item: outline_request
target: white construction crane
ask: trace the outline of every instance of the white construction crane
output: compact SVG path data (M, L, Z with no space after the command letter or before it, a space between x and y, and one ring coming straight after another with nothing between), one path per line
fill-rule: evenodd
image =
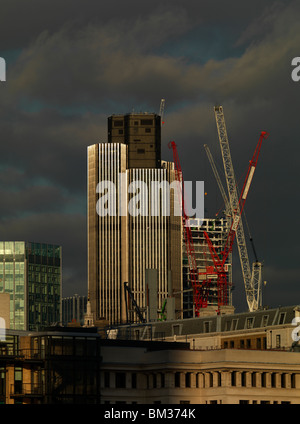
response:
M246 298L250 312L258 310L261 305L262 263L256 259L252 266L252 271L251 271L242 221L242 219L240 219L236 232L236 237L244 282L245 286ZM222 106L216 106L214 109L223 161L229 197L231 212L239 210L239 199L231 157L224 115Z
M230 228L231 227L232 215L230 204L223 185L218 171L211 152L208 146L205 143L204 147L206 151L211 167L215 177L222 196L224 203L224 214L227 220L228 224L228 228ZM229 263L233 262L232 261L232 252L230 252L228 258ZM230 272L229 276L230 280L230 284L232 281L232 271L231 267L229 272Z
M165 100L166 99L161 99L160 108L159 114L161 117L161 125L165 124L164 123L163 118L164 114Z

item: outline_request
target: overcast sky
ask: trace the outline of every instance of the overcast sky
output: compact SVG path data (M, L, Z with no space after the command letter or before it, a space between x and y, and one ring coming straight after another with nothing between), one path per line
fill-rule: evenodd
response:
M222 207L222 200L203 146L208 144L220 169L222 162L214 114L214 104L223 105L236 177L241 185L262 129L271 134L263 144L255 175L245 209L247 220L259 259L264 261L264 278L267 282L263 303L273 307L300 303L299 227L297 219L300 204L299 199L299 102L300 84L291 80L292 59L300 55L300 1L221 1L177 0L144 2L140 1L63 0L1 0L0 29L0 54L7 62L6 82L0 82L0 192L1 198L0 231L2 240L24 240L60 244L63 248L63 296L87 293L86 180L87 145L107 140L107 117L112 114L144 111L158 113L161 97L166 99L162 143L163 160L173 160L167 145L171 139L177 143L185 181L204 181L207 194L205 201L206 217L213 217ZM239 312L247 309L244 287L235 246L233 302ZM253 258L249 247L251 263Z

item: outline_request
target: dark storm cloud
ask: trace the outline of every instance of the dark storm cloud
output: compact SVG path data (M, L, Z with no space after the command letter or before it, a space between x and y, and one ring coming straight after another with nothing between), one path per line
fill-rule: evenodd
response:
M133 105L147 101L152 107L160 97L167 97L170 107L183 99L193 101L199 98L200 93L208 99L228 99L228 97L241 98L243 102L251 100L254 95L266 96L273 91L277 76L284 71L284 64L296 50L299 43L297 13L297 9L294 5L282 13L273 14L268 26L269 31L261 42L250 46L240 57L222 60L210 59L203 66L187 62L184 57L176 57L168 55L167 51L156 53L155 48L174 36L178 37L189 30L189 22L187 13L182 13L178 16L176 9L159 13L154 11L149 15L138 17L131 25L123 19L115 20L113 25L109 22L99 26L90 23L76 32L71 24L64 26L53 34L45 30L24 50L16 62L11 68L10 77L13 82L8 94L10 99L20 100L20 93L30 99L57 106L92 105L102 107L109 101L123 101L127 98ZM192 45L195 50L202 40L193 40ZM246 28L243 38L249 39ZM256 32L250 24L249 33Z
M48 211L56 211L61 210L68 206L70 199L63 195L57 187L37 186L30 186L25 189L16 191L12 190L8 191L0 188L1 208L0 206L1 218L21 216L30 213L30 214Z
M107 25L112 26L120 22L126 22L129 29L137 23L142 21L149 16L161 17L160 28L153 28L152 35L154 39L167 27L172 24L173 30L180 34L182 30L181 24L173 20L169 21L167 15L186 15L188 19L188 24L190 28L199 23L210 25L224 25L230 28L244 28L269 4L273 4L268 0L254 0L250 2L239 3L234 0L223 2L216 0L205 1L191 0L171 0L167 1L155 0L151 2L142 2L138 0L129 0L125 2L118 0L111 0L107 2L96 0L90 0L86 3L82 0L66 0L62 1L56 0L49 1L29 0L25 2L18 0L1 0L0 29L0 50L19 49L26 46L37 38L44 30L54 33L58 31L67 23L75 24L75 29L80 29L91 23L98 26Z
M33 183L35 178L41 178L70 192L81 192L85 187L86 170L85 163L86 148L89 144L93 144L103 138L106 142L106 122L105 117L89 113L74 117L70 116L64 116L54 110L44 109L35 113L26 113L22 112L14 114L14 120L0 123L1 132L3 139L10 140L9 146L2 142L0 146L0 162L15 168L17 166L22 175L19 180L20 185L26 181ZM13 175L14 181L17 175Z

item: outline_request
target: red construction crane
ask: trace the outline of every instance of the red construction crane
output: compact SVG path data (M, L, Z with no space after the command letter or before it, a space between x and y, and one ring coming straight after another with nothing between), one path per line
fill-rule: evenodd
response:
M221 259L218 255L207 233L204 230L204 235L207 242L218 277L217 276L218 294L218 306L227 305L227 277L225 271L225 263L229 254L232 250L234 240L247 197L257 163L263 139L267 138L269 134L266 132L261 132L259 140L253 155L252 159L249 164L248 170L239 200L238 208L233 211L232 223L223 249L221 253Z
M189 218L186 214L184 200L184 184L181 167L177 150L177 147L174 141L173 141L168 144L169 148L173 148L173 157L175 169L175 177L178 182L181 189L180 199L182 207L182 223L184 231L184 236L189 265L190 277L193 290L193 300L195 315L199 317L199 312L201 308L206 308L210 281L208 277L200 283L198 275L202 275L215 274L213 267L208 267L207 272L203 273L198 273L192 234L190 226Z

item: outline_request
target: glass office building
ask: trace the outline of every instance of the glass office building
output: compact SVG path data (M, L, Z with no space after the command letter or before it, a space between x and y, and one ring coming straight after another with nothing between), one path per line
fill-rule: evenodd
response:
M56 245L19 241L2 241L0 244L0 293L10 293L10 329L21 330L39 330L50 325L61 321L61 295L62 271L61 266L62 254L61 247Z

